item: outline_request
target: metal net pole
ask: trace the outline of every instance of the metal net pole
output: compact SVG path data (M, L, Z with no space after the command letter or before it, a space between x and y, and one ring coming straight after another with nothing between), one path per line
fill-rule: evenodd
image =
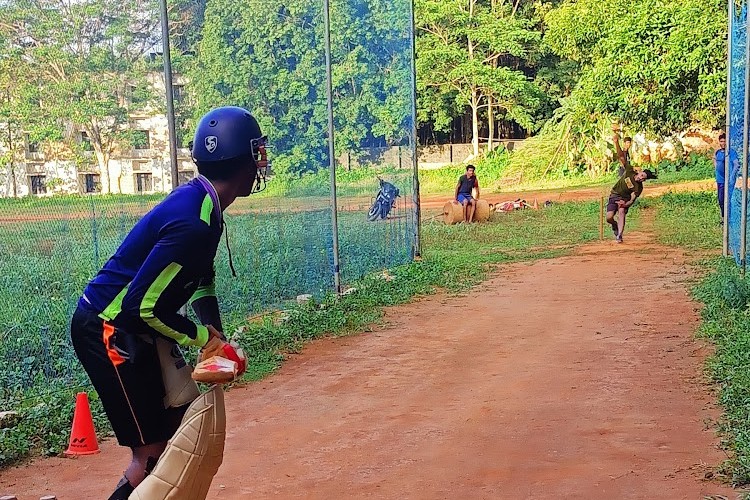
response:
M729 0L728 5L728 45L727 68L726 139L726 143L724 169L724 209L721 215L723 219L722 256L729 256L729 221L728 212L731 205L730 194L730 183L732 180L730 173L731 163L730 159L731 143L730 121L732 90L732 35L734 27L734 0Z
M411 69L412 115L412 131L411 129L412 141L413 173L413 181L414 223L414 247L413 256L417 257L421 256L421 215L420 190L418 172L418 158L417 151L418 139L417 135L416 78L415 15L415 9L414 0L410 0L411 18L411 35L410 39L412 55L411 62Z
M332 99L333 92L332 87L331 49L330 30L330 9L329 0L324 0L323 10L325 38L325 56L326 78L327 109L328 115L328 140L331 200L332 233L334 289L337 293L341 293L340 264L338 226L336 178L333 104Z
M743 127L743 146L742 169L741 215L740 224L740 269L744 276L746 265L746 255L747 215L747 187L748 161L748 116L750 109L750 85L747 84L750 79L750 51L746 42L745 44L745 77L744 100ZM750 17L750 9L746 9L746 16L745 23L747 28Z

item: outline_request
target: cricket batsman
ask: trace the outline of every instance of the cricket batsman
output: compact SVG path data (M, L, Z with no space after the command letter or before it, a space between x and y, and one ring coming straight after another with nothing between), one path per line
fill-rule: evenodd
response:
M244 357L224 336L214 284L214 261L224 226L223 213L236 199L264 189L267 162L266 141L255 118L245 108L221 107L209 111L198 123L191 149L199 176L174 190L135 225L115 253L86 287L71 320L71 337L76 354L98 394L120 445L132 449L132 458L109 500L122 500L127 498L152 469L178 427L189 402L176 407L165 407L165 394L170 389L163 383L163 362L157 350L157 343L167 341L176 346L198 346L205 352L221 352L238 363L238 376L246 369ZM187 303L191 304L199 321L198 325L178 312Z

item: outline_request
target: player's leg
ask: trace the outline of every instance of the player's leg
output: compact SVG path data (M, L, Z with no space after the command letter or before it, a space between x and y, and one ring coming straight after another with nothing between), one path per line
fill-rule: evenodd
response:
M613 194L614 195L610 195L606 209L606 222L611 226L614 236L617 237L619 232L618 224L616 220L615 215L618 211L617 200L621 199L618 196Z
M463 222L467 222L468 204L468 199L463 195L459 195L459 200L462 205L463 209Z
M622 242L625 225L626 216L627 208L621 207L618 210L618 224L619 232L616 238L618 242Z
M474 215L476 208L476 200L472 198L470 198L468 202L469 204L468 209L468 213L467 222L471 223L473 220Z
M126 493L139 484L162 453L167 441L175 432L186 407L164 410L164 391L159 360L155 345L136 335L117 329L102 320L93 312L78 307L71 324L71 336L76 353L97 392L120 445L132 448L133 456L111 499L127 498Z

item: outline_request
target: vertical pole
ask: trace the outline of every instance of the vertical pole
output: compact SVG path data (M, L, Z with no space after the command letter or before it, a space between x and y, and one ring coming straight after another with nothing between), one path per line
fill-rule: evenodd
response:
M414 227L414 246L413 257L421 257L422 252L421 243L421 207L418 168L417 141L418 141L417 130L416 86L416 56L415 39L416 35L415 30L415 9L414 0L408 0L410 5L411 13L410 39L411 51L411 74L412 120L411 141L413 160L413 197L415 222Z
M325 53L326 87L328 118L328 139L331 200L332 227L334 275L334 287L337 294L341 294L340 264L338 232L337 203L336 174L334 123L332 95L332 76L331 53L330 28L330 9L329 0L323 0L323 10L325 38Z
M734 23L734 4L735 0L728 0L728 39L727 78L726 124L726 143L724 173L724 213L720 215L723 217L722 256L729 256L729 208L732 202L729 198L731 175L730 176L731 166L730 156L731 146L730 130L731 124L731 106L732 64L733 55L732 46L732 38Z
M740 270L743 277L746 267L746 249L747 219L747 188L748 160L748 143L749 139L748 132L748 117L750 109L750 48L746 42L745 47L745 77L743 123L743 145L742 168L742 197L740 236ZM750 13L750 9L747 9L746 18L746 27Z
M604 240L604 195L599 200L599 240Z
M177 160L177 151L174 104L173 99L173 90L171 58L169 35L169 27L168 14L166 0L160 0L161 16L161 26L163 45L163 57L166 99L170 158L170 168L172 180L172 189L176 188L179 184Z
M17 191L17 185L16 174L14 164L15 155L12 131L11 122L9 118L7 123L8 129L8 145L10 157L10 174L12 182L13 196L14 198L18 196Z

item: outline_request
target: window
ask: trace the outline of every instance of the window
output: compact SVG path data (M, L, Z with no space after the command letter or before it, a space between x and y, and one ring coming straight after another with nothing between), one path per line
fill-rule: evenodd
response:
M37 194L35 195L44 194L47 192L46 185L46 175L33 175L29 177L30 182L30 186L32 194Z
M153 191L152 182L152 174L148 173L135 173L135 184L136 192L141 193L149 193Z
M90 137L86 134L88 133L82 131L81 134L81 144L83 151L93 151L93 148Z
M195 177L195 175L194 171L190 170L185 170L187 171L179 171L178 174L178 179L179 185L182 185L187 183Z
M173 88L173 99L176 104L179 104L183 102L184 98L184 85L173 85L172 90Z
M150 136L149 131L145 130L137 130L133 132L133 145L134 149L143 150L147 149L151 149L150 142Z
M101 191L100 174L81 174L81 186L84 193L95 193Z

